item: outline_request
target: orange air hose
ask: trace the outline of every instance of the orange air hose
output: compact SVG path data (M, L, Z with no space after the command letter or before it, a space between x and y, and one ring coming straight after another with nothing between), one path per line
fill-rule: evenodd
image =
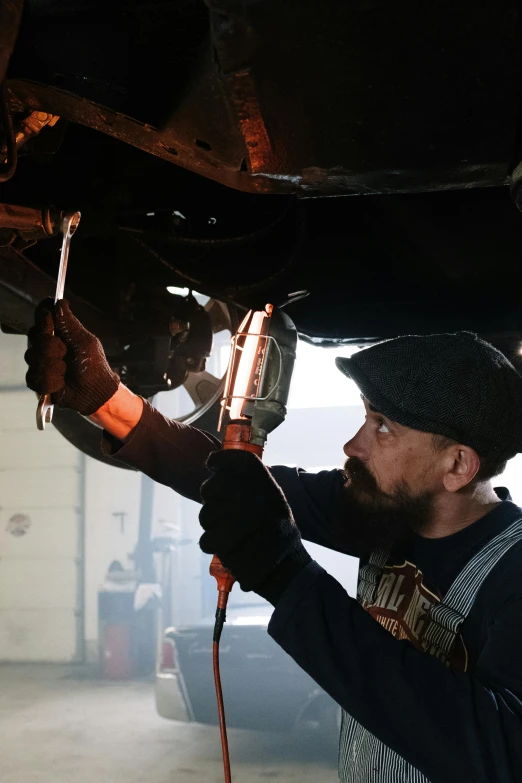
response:
M217 582L218 596L213 642L213 666L223 760L225 783L231 783L231 774L226 721L220 675L219 646L221 634L226 618L226 609L229 595L235 581L234 577L221 563L218 557L214 555L210 567L210 574L215 577ZM226 426L223 449L233 449L251 451L261 458L263 454L263 446L250 443L251 429L249 422L232 422Z

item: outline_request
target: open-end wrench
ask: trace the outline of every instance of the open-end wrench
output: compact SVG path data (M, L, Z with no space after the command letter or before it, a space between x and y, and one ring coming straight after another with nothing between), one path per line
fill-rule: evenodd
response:
M71 238L75 232L80 221L81 214L77 211L63 214L61 224L61 230L63 238L58 276L55 297L55 303L63 298L65 282ZM38 430L44 430L46 423L52 422L53 410L54 407L52 403L50 394L45 394L40 397L37 408L36 416L37 426Z

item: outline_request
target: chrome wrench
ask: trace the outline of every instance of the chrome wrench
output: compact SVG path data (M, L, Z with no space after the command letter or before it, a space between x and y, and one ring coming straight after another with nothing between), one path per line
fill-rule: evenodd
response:
M63 298L65 282L69 253L71 239L79 224L81 216L80 211L66 213L63 215L61 223L61 230L63 237L59 269L57 280L55 299L55 303ZM44 430L46 423L52 422L53 410L54 407L52 403L50 394L45 394L40 397L37 408L36 416L37 426L38 430Z

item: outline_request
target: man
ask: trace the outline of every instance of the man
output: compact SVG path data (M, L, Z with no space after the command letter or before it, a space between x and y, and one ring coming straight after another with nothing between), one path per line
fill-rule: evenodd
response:
M344 448L348 459L344 469L313 474L280 465L268 469L252 454L218 451L219 443L209 434L167 419L123 386L107 364L99 341L84 329L63 301L55 307L42 302L29 338L27 385L39 393L50 392L56 404L74 408L104 427L103 450L192 499L203 500L201 549L218 554L245 590L254 590L276 606L268 632L343 708L339 761L340 780L355 783L405 781L513 783L522 780L522 510L512 503L506 490L493 490L490 479L502 471L507 459L522 450L522 379L501 353L471 333L403 337L381 343L337 363L359 385L366 406L366 422ZM362 557L357 602L307 554L300 537Z

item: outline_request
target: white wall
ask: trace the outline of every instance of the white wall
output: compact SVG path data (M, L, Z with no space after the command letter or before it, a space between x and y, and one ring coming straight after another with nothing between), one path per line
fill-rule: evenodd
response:
M171 607L173 625L184 625L198 622L202 615L201 564L201 553L198 542L201 532L198 519L199 505L188 500L173 492L170 488L156 484L154 491L154 499L152 519L152 535L156 537L171 536L175 548L171 558L171 572L172 576L171 589L172 602ZM155 399L155 405L166 417L177 417L180 412L180 407L185 401L180 393L174 391L157 395Z
M43 433L36 430L35 416L37 396L25 388L25 337L0 334L0 409L0 660L71 661L81 649L81 637L76 638L84 622L86 659L95 660L98 654L98 593L110 563L117 558L125 568L133 568L130 556L136 546L140 500L140 474L105 465L93 459L85 458L50 425ZM10 521L17 513L29 517L30 526L25 536L12 535ZM84 618L76 616L78 599L84 597ZM125 513L122 531L121 518L113 515L119 512Z
M24 337L0 335L0 661L69 661L75 658L77 651L77 617L78 577L81 572L81 543L78 539L83 478L81 455L50 426L43 433L36 430L36 395L24 388L25 365L23 358L26 342Z
M27 340L24 336L16 335L5 335L0 332L0 356L1 360L0 371L0 385L2 388L9 387L16 387L25 390L25 374L27 370L27 366L24 360L24 355L27 345Z
M506 469L502 475L493 479L492 484L496 487L507 487L510 492L512 499L517 505L522 506L522 454L518 454L507 463Z

